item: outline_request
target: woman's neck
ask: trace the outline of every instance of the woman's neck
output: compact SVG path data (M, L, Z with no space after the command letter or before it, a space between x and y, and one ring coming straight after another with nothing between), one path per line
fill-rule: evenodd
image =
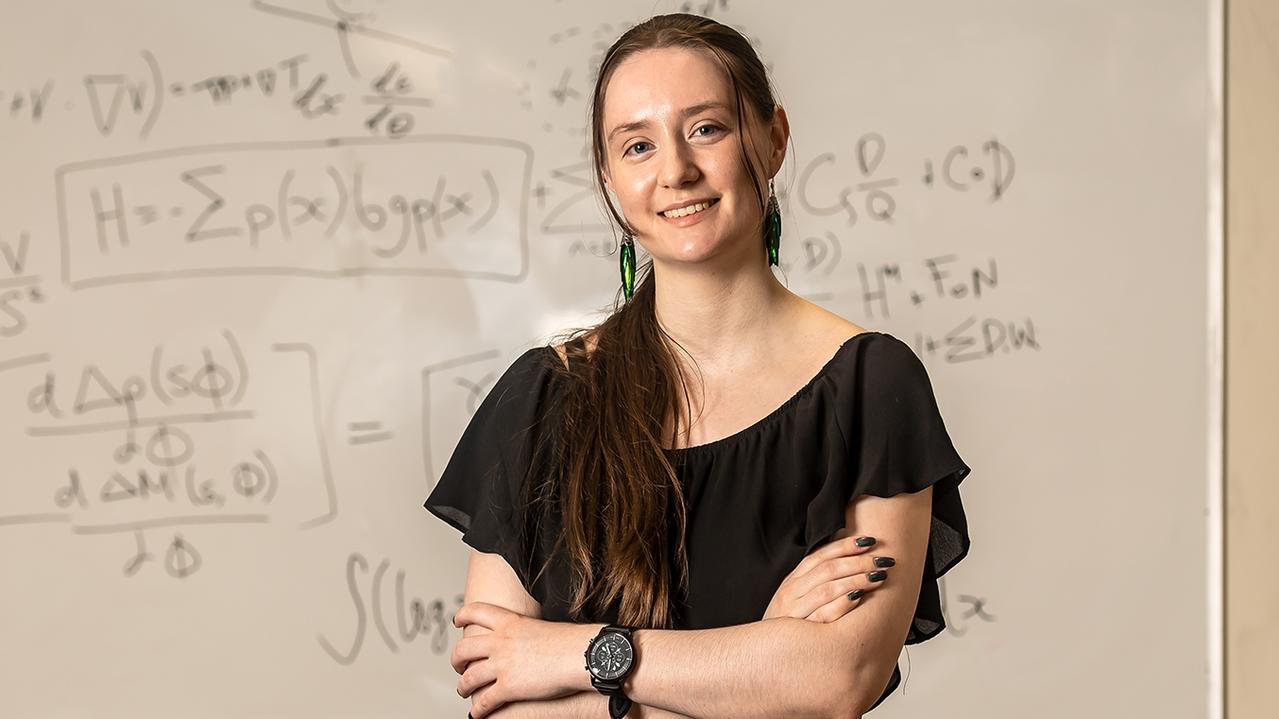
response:
M762 355L767 357L783 347L795 328L793 320L806 302L780 283L767 265L762 263L756 268L722 272L695 265L655 266L655 311L660 326L701 366L721 367L746 366L753 364Z

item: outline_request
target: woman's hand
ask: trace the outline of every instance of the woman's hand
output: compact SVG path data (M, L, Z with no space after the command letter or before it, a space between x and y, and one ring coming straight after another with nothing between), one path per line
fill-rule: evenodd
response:
M453 670L461 675L457 689L459 696L472 698L471 717L482 719L510 702L555 699L591 688L578 686L586 680L584 653L589 641L604 624L590 625L552 622L532 618L493 604L472 601L456 611L453 622L456 627L477 624L490 632L462 638L453 649L450 660Z
M887 569L896 563L891 557L876 557L869 554L874 545L874 537L848 537L835 539L807 555L783 581L770 602L762 619L790 617L823 623L833 622L859 606L865 594L882 585L888 574ZM859 540L867 546L858 546Z

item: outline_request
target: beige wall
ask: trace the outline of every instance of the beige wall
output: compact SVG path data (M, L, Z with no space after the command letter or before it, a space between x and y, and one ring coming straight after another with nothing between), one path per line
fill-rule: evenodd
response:
M1279 138L1279 3L1274 0L1226 0L1226 248L1225 549L1225 630L1226 716L1230 719L1258 719L1279 716L1279 514L1279 322Z

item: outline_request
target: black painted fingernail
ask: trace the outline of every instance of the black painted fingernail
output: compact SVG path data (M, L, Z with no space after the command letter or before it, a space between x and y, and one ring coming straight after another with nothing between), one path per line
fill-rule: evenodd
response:
M867 574L869 581L873 582L877 582L885 580L889 574L885 571L877 570Z
M855 540L856 545L860 547L866 547L873 546L876 542L875 537L860 537Z
M895 566L895 560L890 557L875 557L873 562L876 567L890 567Z
M859 588L849 593L847 596L850 601L854 601L863 596L864 590Z

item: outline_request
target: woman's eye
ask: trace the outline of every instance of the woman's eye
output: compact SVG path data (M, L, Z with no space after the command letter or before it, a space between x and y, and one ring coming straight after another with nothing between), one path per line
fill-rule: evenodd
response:
M721 128L712 124L706 124L695 129L694 134L700 137L709 137L721 132ZM641 141L633 144L624 151L624 155L637 154L642 154L642 151L637 153L631 153L638 147L647 147L649 143ZM711 129L712 133L702 133L701 130Z

